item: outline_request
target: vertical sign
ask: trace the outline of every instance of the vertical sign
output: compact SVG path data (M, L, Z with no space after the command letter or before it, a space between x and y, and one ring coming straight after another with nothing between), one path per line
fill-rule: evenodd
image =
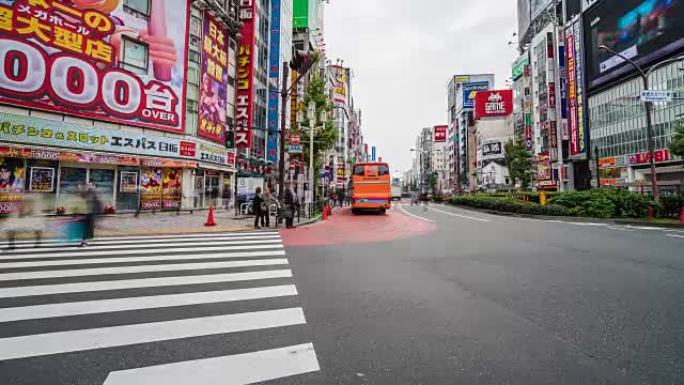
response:
M334 103L342 105L346 105L348 100L348 69L340 66L332 66L334 74L333 99Z
M587 143L584 104L584 87L583 83L584 79L582 56L582 42L580 17L578 15L573 21L571 25L566 31L566 42L568 85L568 111L570 146L570 155L573 157L581 156L586 153L587 147Z
M559 87L560 111L560 122L561 126L562 140L569 140L567 113L568 108L567 103L567 79L566 64L565 45L564 30L560 26L557 30L558 58L559 74Z
M376 147L374 146L372 146L372 153L371 157L373 163L374 162L376 161Z
M199 103L199 115L198 136L220 143L225 143L227 97L228 75L227 46L228 39L227 32L209 12L204 12L202 44L200 102Z
M278 91L280 83L280 67L281 11L281 0L271 0L271 27L269 57L269 78L275 81L276 86L276 90L269 90L268 109L268 128L267 151L267 160L275 163L278 158L278 146L279 140L278 136L279 118L279 96Z
M253 107L253 89L254 32L255 0L240 0L240 5L239 16L242 22L241 38L238 50L237 81L235 143L235 148L250 148L252 141Z
M579 15L573 25L573 32L575 36L575 63L576 85L577 108L578 140L578 147L579 153L587 153L588 143L586 121L584 106L585 106L584 80L583 45L583 37L581 21L581 17Z
M447 132L448 126L442 125L440 126L435 126L433 130L433 138L434 142L440 142L442 143L447 141Z

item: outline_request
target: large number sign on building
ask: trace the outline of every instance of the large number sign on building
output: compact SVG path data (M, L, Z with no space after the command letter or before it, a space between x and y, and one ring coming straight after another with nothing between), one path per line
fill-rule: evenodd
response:
M187 29L189 13L188 0L178 0L173 2L153 1L145 6L124 10L123 1L16 0L0 2L0 103L14 105L180 133L184 132L184 124Z
M235 134L235 146L238 148L250 148L252 143L253 108L254 90L253 78L254 72L254 62L255 55L254 51L255 25L254 21L255 15L255 0L240 0L239 16L243 24L242 28L240 44L238 50L237 77L236 123Z

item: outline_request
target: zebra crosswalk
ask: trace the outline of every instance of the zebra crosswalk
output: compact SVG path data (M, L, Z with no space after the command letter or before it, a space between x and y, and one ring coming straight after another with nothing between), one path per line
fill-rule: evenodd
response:
M51 241L35 249L31 241L19 242L16 249L0 255L0 383L17 385L32 384L94 384L98 385L161 384L245 384L315 375L319 370L318 361L283 244L277 231L243 233L111 238L100 238L82 248Z

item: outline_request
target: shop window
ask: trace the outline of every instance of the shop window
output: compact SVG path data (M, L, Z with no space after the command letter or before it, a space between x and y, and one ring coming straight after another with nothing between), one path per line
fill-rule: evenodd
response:
M60 171L59 194L59 206L63 207L67 211L65 212L71 214L81 212L86 209L83 206L80 195L86 183L87 169L83 168L62 167Z
M104 206L113 206L114 192L114 170L104 169L91 169L89 175L89 183L95 186L98 197Z
M134 40L126 36L122 36L122 57L120 66L125 69L137 74L145 74L148 72L149 58L148 46L142 42Z
M139 168L129 167L120 167L118 171L118 179L116 203L116 209L119 212L134 211L138 210L139 192L139 188L138 184L139 176Z
M150 13L150 0L124 0L124 9L131 12L141 15L149 17Z

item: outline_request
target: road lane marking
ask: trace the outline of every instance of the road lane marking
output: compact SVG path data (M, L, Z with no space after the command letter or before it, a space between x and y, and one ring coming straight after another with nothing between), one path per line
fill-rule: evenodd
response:
M0 322L7 322L58 317L126 311L146 309L152 309L182 306L201 305L288 296L294 296L298 294L294 285L277 286L242 289L174 294L110 299L19 307L5 308L0 308Z
M442 210L435 208L431 207L430 210L431 210L448 215L457 217L465 219L473 220L483 222L491 222L490 220L486 219L469 216L464 215Z
M684 239L684 235L669 234L665 234L669 237L676 238L680 238Z
M0 298L9 298L60 294L135 289L143 289L163 287L193 285L234 282L286 278L292 278L292 270L275 270L251 272L218 274L172 277L149 278L122 280L85 282L47 285L0 288Z
M413 214L409 212L402 207L398 207L400 211L401 211L407 215L414 218L430 222L434 222L434 220L416 215Z
M245 239L256 239L270 237L279 237L279 232L253 232L251 233L212 233L188 234L149 236L130 236L108 237L98 237L90 241L89 244L108 243L112 243L119 242L123 243L130 242L143 242L147 241L154 242L165 240L183 240L215 238L236 240ZM51 239L43 239L43 244L68 245L73 245L79 242L68 242L62 239L49 238ZM33 240L16 240L15 245L32 245L36 242ZM0 245L7 245L7 241L3 241Z
M219 262L193 263L153 265L94 268L62 270L53 270L26 272L4 273L0 274L0 281L39 279L61 278L70 277L81 277L103 275L164 272L202 270L244 267L288 265L288 259L267 259L265 260L255 260L241 261Z
M196 384L209 385L242 385L258 383L320 370L313 344L308 343L300 345L228 356L182 362L113 372L109 374L103 385L146 385L153 384L176 385Z
M76 248L73 246L42 247L38 250L32 248L23 248L7 255L22 255L22 253L35 253L39 251L44 254L47 252L69 251L73 253L84 253L88 250L98 251L99 250L133 250L137 248L153 247L158 249L162 248L184 246L189 246L206 248L207 247L253 245L264 245L281 243L281 239L272 239L268 240L227 241L226 240L216 241L207 241L200 244L187 242L167 242L143 244L103 245L96 245L85 248Z
M117 263L150 262L157 262L187 260L218 259L251 258L285 256L286 254L284 250L272 250L274 251L254 252L213 253L209 254L173 255L162 256L132 257L99 258L93 259L59 260L19 262L4 262L0 259L0 269L13 268L42 267L56 267L72 265L102 264Z
M92 256L110 256L114 254L130 253L137 255L165 254L172 253L194 252L203 251L222 251L227 252L239 250L242 251L272 249L283 249L282 241L277 243L237 246L209 245L195 245L192 247L170 247L172 248L159 247L152 249L142 249L132 250L126 249L93 251L85 251L89 249L81 251L53 253L36 254L24 253L16 253L2 254L1 262L4 259L27 259L50 258L64 258Z
M205 336L302 324L306 323L302 308L288 308L283 309L178 320L79 330L57 332L0 339L0 361L14 359L106 348L161 341Z
M210 236L215 236L220 235L230 237L254 236L255 235L261 236L266 235L279 235L278 231L260 231L261 232L225 233L199 233L187 234L165 235L139 236L106 237L100 237L96 238L97 241L106 240L106 241L113 240L124 240L147 239L168 239L181 237L190 238L200 238Z

